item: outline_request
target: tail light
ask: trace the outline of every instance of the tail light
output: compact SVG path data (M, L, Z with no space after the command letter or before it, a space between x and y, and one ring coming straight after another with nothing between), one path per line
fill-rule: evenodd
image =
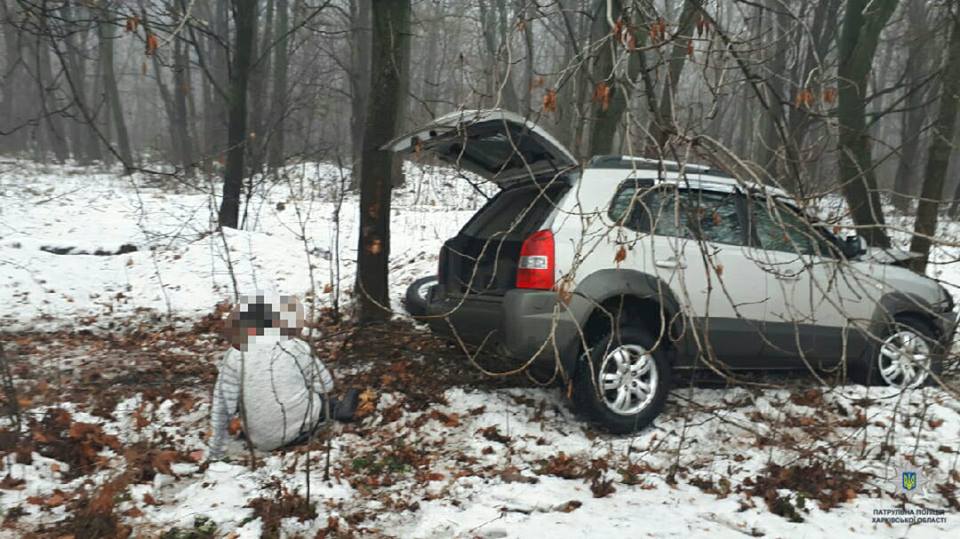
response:
M539 289L548 290L553 288L555 283L555 274L554 265L555 251L554 236L550 230L541 230L528 237L522 244L517 272L516 287L524 289Z

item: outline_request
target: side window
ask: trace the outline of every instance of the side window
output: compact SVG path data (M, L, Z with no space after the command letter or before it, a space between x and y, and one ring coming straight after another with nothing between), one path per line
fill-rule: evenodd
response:
M737 245L744 245L745 229L742 225L737 202L739 195L732 193L686 191L681 193L681 198L686 197L692 210L687 225L694 230L695 235L705 241Z
M630 209L631 203L637 194L637 186L628 182L620 187L614 197L608 213L610 218L616 223L621 221Z
M754 199L750 204L749 211L750 218L753 222L759 244L763 249L809 255L816 255L829 256L832 251L825 240L819 234L811 224L794 210L778 204L769 206L765 200Z
M679 189L671 185L652 189L625 185L618 192L611 204L610 215L613 220L622 222L625 227L641 232L652 232L657 235L700 239L713 242L738 245L745 244L746 230L741 220L737 201L739 194Z

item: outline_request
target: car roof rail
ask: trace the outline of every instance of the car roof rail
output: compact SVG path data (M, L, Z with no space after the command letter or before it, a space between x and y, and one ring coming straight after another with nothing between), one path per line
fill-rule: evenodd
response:
M681 167L680 163L673 161L621 155L599 155L592 158L587 164L585 168L628 169L660 171L678 173L682 170L686 172L691 172L719 177L734 178L734 176L720 169L706 165L695 164L691 163L685 164Z

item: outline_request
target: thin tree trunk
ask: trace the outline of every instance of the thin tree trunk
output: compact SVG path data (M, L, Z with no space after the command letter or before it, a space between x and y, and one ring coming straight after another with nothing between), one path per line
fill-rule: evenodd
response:
M258 61L252 68L249 97L250 102L250 130L255 138L249 142L248 148L249 166L251 173L259 172L262 165L270 136L264 118L268 77L271 73L269 60L272 52L264 49L272 44L273 37L274 0L267 0L266 12L261 39L255 40L261 50L254 52L254 56Z
M494 106L516 112L519 108L519 102L513 82L513 65L508 65L502 71L500 65L500 56L507 53L506 9L504 0L493 0L497 4L492 8L488 4L488 0L480 0L477 5L479 7L484 44L486 48L489 73L487 79L489 93L492 98Z
M46 42L38 35L35 44L37 53L39 94L43 117L45 118L47 138L57 161L62 163L69 158L69 151L62 124L61 114L57 111L60 107L51 66L50 52ZM45 15L42 19L42 29L48 30Z
M284 159L285 119L287 113L288 71L288 51L289 11L288 0L277 0L276 29L276 37L278 41L275 46L274 54L272 100L271 114L273 125L268 157L268 163L271 168L277 168L283 165Z
M915 261L914 269L921 273L925 271L931 245L931 240L936 234L939 204L943 194L943 188L953 147L952 143L955 133L957 115L960 110L960 11L950 14L953 18L947 59L943 69L943 83L938 115L932 129L932 141L929 148L924 181L918 206L914 235L911 244L911 251L921 253L922 257Z
M0 152L18 153L25 150L28 138L22 130L26 126L28 119L21 97L29 95L29 83L23 66L18 64L18 53L20 40L27 38L27 34L19 29L20 22L16 18L15 9L7 5L7 0L0 0L0 14L6 52L1 78L3 99L0 103L0 134Z
M108 13L104 9L98 22L99 42L100 49L104 90L117 141L119 155L123 162L125 173L132 172L134 164L129 137L123 112L123 108L115 73L114 56L115 25L108 18Z
M844 194L854 221L869 244L874 246L889 247L890 242L885 230L885 225L874 167L872 161L869 135L866 124L866 105L865 100L868 78L881 32L897 6L897 0L848 0L839 42L839 64L838 68L839 96L837 113L839 122L839 174Z
M170 162L180 162L182 158L181 150L181 146L175 126L176 121L172 96L166 82L164 81L163 70L159 55L155 54L150 56L154 73L154 77L167 120L166 124L169 138L169 148L167 157ZM141 1L141 19L145 32L153 34L152 23Z
M768 16L770 21L769 32L772 42L767 45L766 49L770 54L767 59L770 64L770 73L764 85L770 110L763 120L762 142L760 146L758 164L764 168L770 178L781 178L782 176L778 167L781 142L777 127L777 118L784 119L782 97L784 93L784 85L778 77L787 72L787 56L791 45L787 40L787 27L792 19L787 11L780 11L776 13L769 11ZM775 0L768 0L771 8L778 9L781 5Z
M188 97L191 91L188 53L186 47L186 43L179 39L174 39L174 45L173 86L172 98L174 142L178 144L178 158L186 176L192 176L194 159L193 152L193 140L190 133L189 126Z
M920 138L927 111L923 104L925 93L919 85L925 69L928 40L924 39L927 34L926 7L917 1L907 4L908 38L909 42L904 77L906 81L904 105L905 111L901 114L902 120L900 139L900 151L899 160L894 180L892 202L901 212L909 211L911 201L916 189L922 167L920 160Z
M358 257L355 292L359 307L358 316L361 322L389 318L388 266L390 247L390 227L391 187L390 178L392 155L380 148L395 135L405 100L401 92L403 58L409 54L410 0L372 0L372 25L373 31L371 84L363 146L360 193L360 230L358 242Z
M527 0L518 0L516 3L516 11L518 14L523 13L523 24L522 29L526 56L524 64L525 69L524 74L524 82L521 114L526 115L530 114L532 110L532 94L534 74L535 57L533 25L536 14L534 3ZM523 6L526 1L527 5Z
M678 24L677 39L674 39L671 50L671 56L668 67L668 75L662 90L656 113L650 124L650 131L659 147L663 147L666 143L669 136L673 131L674 115L674 101L680 77L688 55L686 38L691 37L695 21L695 14L700 8L703 0L685 0L683 5Z
M362 173L362 166L363 138L366 125L367 103L370 90L371 64L371 0L355 0L352 4L351 57L351 71L349 78L351 97L351 150L353 158L350 190L357 189Z
M245 171L244 164L247 136L247 95L254 43L256 34L257 0L234 0L235 33L233 65L230 74L230 83L228 101L228 144L222 201L219 209L218 222L223 227L236 228L238 224L241 188Z
M614 72L614 61L619 45L611 34L612 30L608 23L608 2L601 0L595 3L593 14L593 24L591 28L591 41L607 40L598 51L591 70L594 91L601 84L606 86L612 94L606 103L595 99L590 108L592 123L590 131L588 157L612 152L613 142L622 114L627 102L626 98L627 86L618 84ZM614 19L618 17L622 10L621 0L615 0L609 4Z
M398 133L406 131L407 127L407 120L409 108L410 80L410 65L411 63L410 54L404 52L399 63L400 73L400 84L399 91L401 96L398 114L394 131ZM393 188L397 188L402 187L405 183L406 179L403 167L404 159L402 155L398 154L394 154L392 159L391 170L391 183ZM411 46L407 43L405 50L409 51ZM408 42L411 40L408 34L405 38Z

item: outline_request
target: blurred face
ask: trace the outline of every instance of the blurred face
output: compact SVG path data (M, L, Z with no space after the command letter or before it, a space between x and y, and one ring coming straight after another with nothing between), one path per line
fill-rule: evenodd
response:
M302 306L295 296L282 295L276 299L259 296L241 296L240 301L233 309L224 324L224 335L235 349L246 350L250 344L255 344L257 337L267 337L272 340L278 337L294 338L298 336L303 326L304 317Z

